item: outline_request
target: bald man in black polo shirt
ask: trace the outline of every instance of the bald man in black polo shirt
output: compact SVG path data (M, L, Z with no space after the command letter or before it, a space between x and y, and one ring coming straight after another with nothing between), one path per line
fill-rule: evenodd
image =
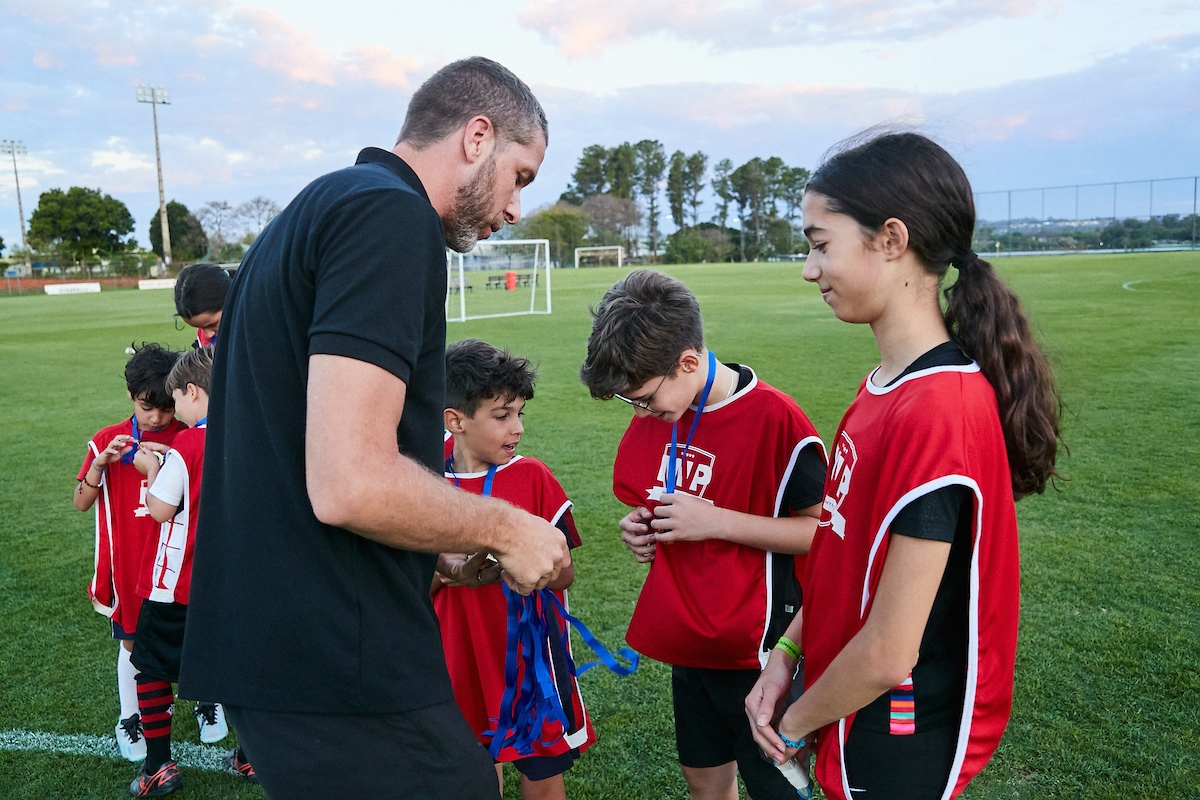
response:
M225 305L212 385L205 470L180 686L181 695L223 702L264 788L272 798L498 798L492 763L455 708L428 591L438 552L491 551L502 564L508 586L525 593L543 586L570 562L564 538L552 525L502 502L457 491L441 479L447 246L462 252L520 216L520 192L536 175L548 143L545 114L527 86L501 65L478 57L450 64L414 93L398 143L391 152L368 147L353 166L315 180L263 231L240 267Z

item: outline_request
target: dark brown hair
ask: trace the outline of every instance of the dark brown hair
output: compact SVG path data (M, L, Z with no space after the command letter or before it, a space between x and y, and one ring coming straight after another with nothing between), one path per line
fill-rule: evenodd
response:
M957 280L944 290L946 327L954 341L978 364L996 392L1016 498L1043 492L1048 481L1060 476L1055 467L1062 407L1048 359L1035 340L1017 296L1001 281L990 264L971 251L976 216L972 191L964 171L949 153L928 138L914 133L886 133L854 141L827 159L809 180L806 189L824 197L830 210L853 217L869 236L878 232L889 217L903 221L908 228L910 249L930 272L942 278L952 263L957 269Z
M184 267L177 277L174 292L174 299L177 312L185 321L203 313L222 311L231 282L229 274L220 266L210 263L196 263Z
M188 384L195 385L207 394L209 390L214 358L214 347L210 345L186 351L179 357L166 379L166 387L168 394L176 391L185 392Z
M418 150L443 139L476 116L486 116L493 125L498 140L514 142L526 146L532 145L539 130L548 145L548 124L544 111L529 87L512 72L495 61L481 57L474 57L451 63L426 80L412 96L398 141L409 143Z
M593 326L587 345L587 355L579 376L594 398L610 399L616 394L636 389L655 377L674 374L676 362L686 348L702 350L704 346L702 318L696 298L683 283L659 271L641 268L632 272L607 291L598 306L592 308Z
M528 400L533 398L537 371L526 358L512 355L504 350L477 339L466 339L446 346L446 408L451 408L473 417L482 401L495 397L509 401L518 397Z
M133 355L126 364L124 372L128 392L134 400L140 399L151 406L161 410L170 410L174 408L174 401L165 384L168 376L180 355L156 343L143 342L141 346L132 345Z

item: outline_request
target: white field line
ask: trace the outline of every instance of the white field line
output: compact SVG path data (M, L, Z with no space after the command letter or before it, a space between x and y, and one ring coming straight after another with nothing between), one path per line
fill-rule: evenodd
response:
M1122 288L1129 291L1136 291L1133 287L1137 284L1145 282L1144 280L1132 280L1134 281L1129 281L1123 284Z
M122 760L113 736L97 736L82 734L59 734L18 730L0 730L0 750L29 752L34 751L86 756ZM209 771L230 772L224 758L227 750L217 746L204 746L186 742L173 741L171 745L172 756L180 766Z

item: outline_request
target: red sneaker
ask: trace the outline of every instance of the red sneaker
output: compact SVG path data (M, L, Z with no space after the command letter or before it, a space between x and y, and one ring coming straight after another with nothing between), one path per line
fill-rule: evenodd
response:
M252 765L246 758L244 753L240 747L231 750L227 753L225 759L230 768L236 773L241 775L246 778L249 782L256 784L259 782Z
M182 778L174 761L168 760L152 775L148 775L144 766L130 786L131 795L138 798L157 797L171 793L182 786Z

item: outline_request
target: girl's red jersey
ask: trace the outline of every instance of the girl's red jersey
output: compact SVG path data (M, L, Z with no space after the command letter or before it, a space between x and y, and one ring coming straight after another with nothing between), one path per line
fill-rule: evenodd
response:
M178 506L178 513L160 526L154 552L152 568L144 573L139 582L138 595L155 602L188 604L195 536L198 516L206 427L200 425L179 433L174 440L156 480L148 492L164 502Z
M118 460L108 464L104 471L95 507L95 532L94 574L87 591L95 609L121 626L130 635L135 631L141 603L137 588L140 577L150 567L147 552L153 548L159 526L150 516L145 504L147 480L132 464L125 464ZM86 455L76 480L83 480L96 457L117 435L133 435L132 418L98 431L88 443ZM177 434L186 429L186 425L174 419L160 432L140 432L143 441L171 444Z
M713 538L707 541L659 543L625 638L633 648L647 656L677 666L717 669L761 669L773 643L764 642L773 599L772 562L776 553ZM780 516L786 486L801 450L812 443L823 446L813 425L791 397L755 378L725 401L706 407L686 455L678 459L676 492L692 494L722 508L767 517ZM614 494L625 505L655 509L664 490L672 425L652 416L634 417L620 443L614 465ZM680 455L696 411L692 407L678 422Z
M994 391L975 363L917 371L882 389L865 380L840 425L833 446L822 514L808 561L803 636L805 686L811 686L863 625L870 612L888 550L890 524L900 510L920 496L949 485L967 486L974 495L974 526L970 561L966 688L955 755L943 798L954 798L983 767L997 747L1010 715L1019 607L1019 562L1016 520L1009 465ZM843 750L856 716L852 714L819 731L816 776L830 800L851 800Z
M490 745L490 738L481 735L496 728L505 688L505 665L508 623L506 601L499 583L475 588L445 586L434 592L433 603L440 625L443 646L456 703L484 746ZM518 456L496 470L491 494L562 528L572 549L581 543L571 513L571 502L547 466L536 459ZM538 756L556 756L577 748L582 752L597 739L575 677L569 674L564 656L571 655L565 620L559 620L559 636L550 639L555 684L571 730L549 721L543 726L542 741L533 744ZM446 472L446 479L469 492L482 495L486 473L457 474ZM507 762L523 758L510 747L501 750L498 761ZM554 592L568 609L567 591ZM452 453L452 439L447 437L447 454Z

